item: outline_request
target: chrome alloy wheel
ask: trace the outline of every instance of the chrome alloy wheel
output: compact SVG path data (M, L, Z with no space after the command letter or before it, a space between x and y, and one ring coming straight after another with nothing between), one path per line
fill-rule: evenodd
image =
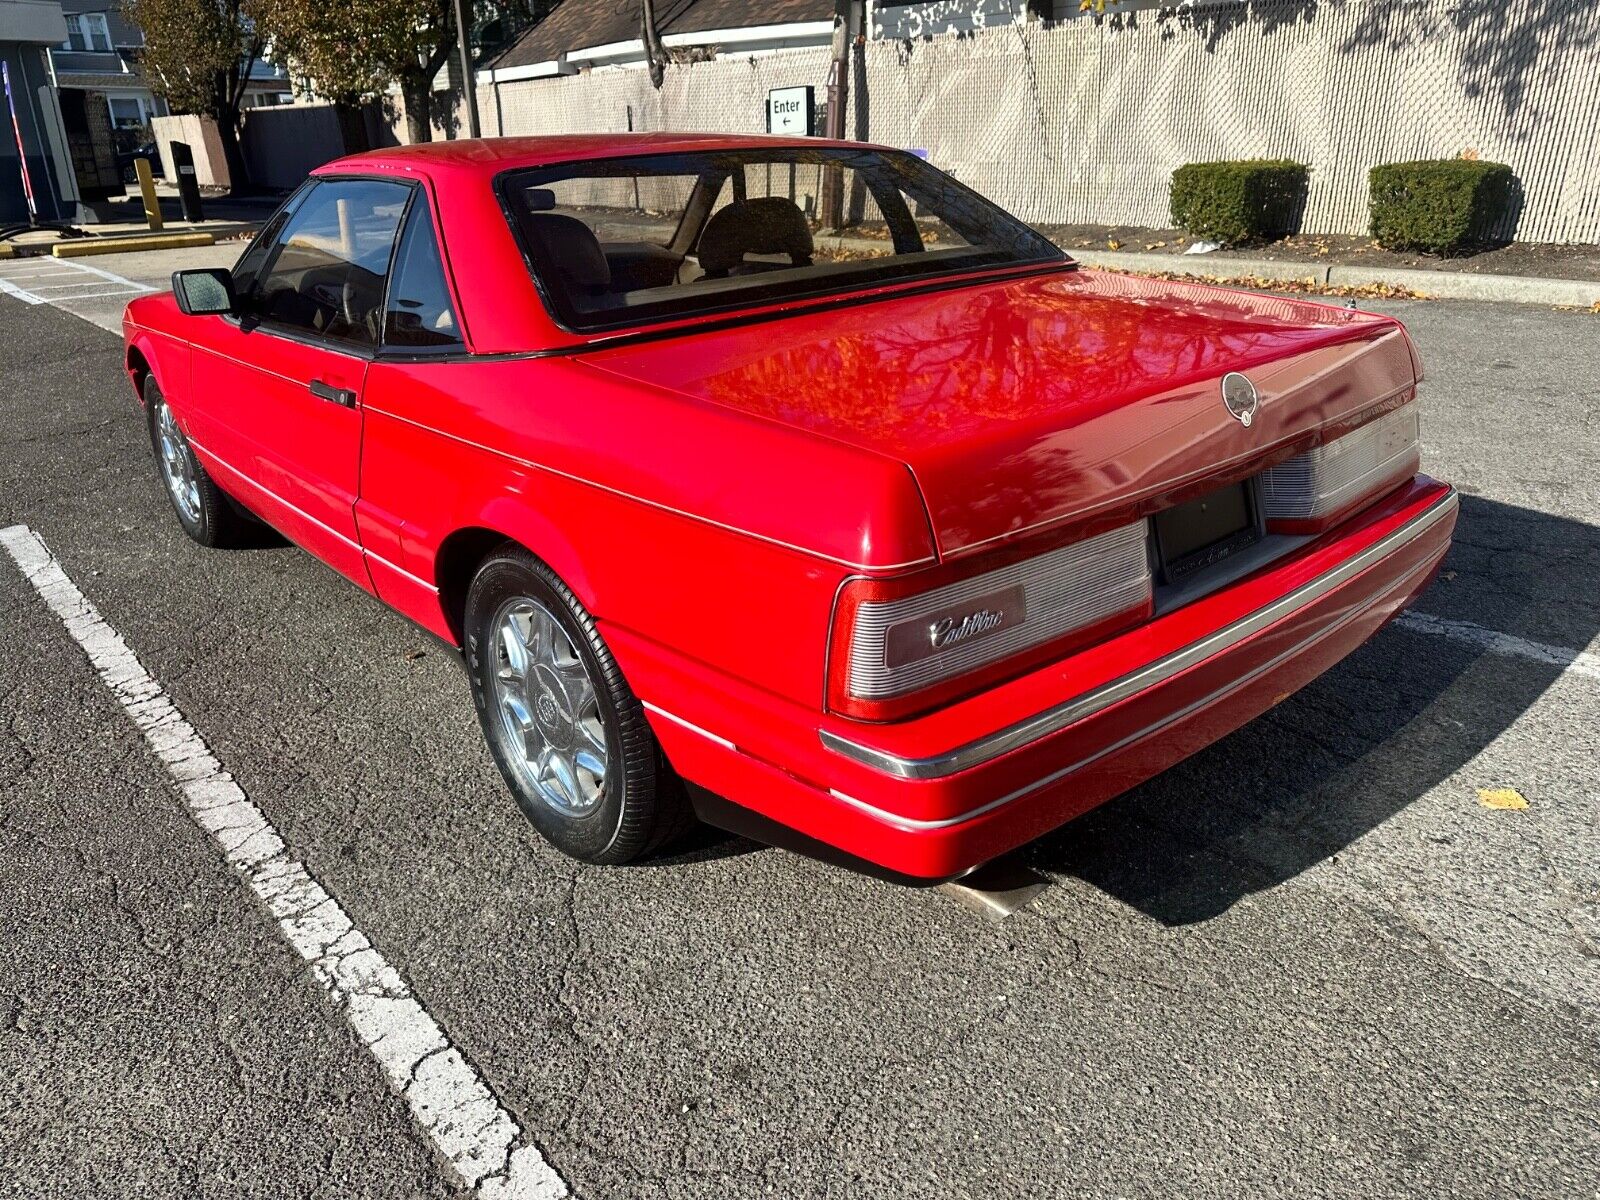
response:
M608 752L597 692L587 667L563 628L542 604L518 596L502 604L493 619L493 699L506 741L507 756L528 790L563 816L585 816L596 810L604 794Z
M175 505L186 521L192 524L198 523L201 516L200 490L192 452L168 405L163 402L160 406L156 422L161 474Z

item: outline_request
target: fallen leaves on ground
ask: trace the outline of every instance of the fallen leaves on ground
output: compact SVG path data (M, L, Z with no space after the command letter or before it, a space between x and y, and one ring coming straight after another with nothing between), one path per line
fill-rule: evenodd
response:
M815 261L838 262L858 261L890 257L895 253L891 248L877 249L867 249L818 246L814 249L813 256Z
M1478 788L1477 795L1479 804L1488 809L1518 811L1527 809L1529 804L1526 798L1515 788L1498 788L1490 789Z
M1102 266L1097 269L1129 275L1180 282L1196 282L1261 291L1356 299L1383 300L1426 300L1434 298L1427 294L1401 286L1378 283L1355 285L1324 284L1311 277L1289 280L1266 279L1255 275L1233 276L1193 275L1171 272L1132 271Z

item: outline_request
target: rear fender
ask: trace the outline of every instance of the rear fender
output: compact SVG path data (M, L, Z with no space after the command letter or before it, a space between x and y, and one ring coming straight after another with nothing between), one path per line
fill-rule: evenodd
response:
M602 602L590 573L572 540L549 518L516 496L500 495L489 499L472 523L473 526L503 534L505 538L520 545L551 568L593 613ZM443 558L442 553L435 561L436 575Z

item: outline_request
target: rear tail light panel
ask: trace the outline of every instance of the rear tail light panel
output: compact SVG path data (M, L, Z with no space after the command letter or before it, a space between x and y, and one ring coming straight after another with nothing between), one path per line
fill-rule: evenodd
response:
M1420 465L1420 435L1417 403L1413 401L1263 472L1259 477L1262 503L1269 532L1314 533L1330 527L1360 504L1417 473Z
M982 569L945 567L889 579L854 578L842 584L835 607L829 654L827 708L839 715L861 720L898 720L979 691L1037 663L1056 658L1150 619L1155 610L1156 574L1150 519L1142 518L1042 552L1018 549L1008 561ZM1318 534L1416 473L1420 465L1419 420L1414 390L1401 405L1260 473L1253 488L1268 533Z
M983 686L1022 664L1060 653L1146 619L1153 610L1153 576L1149 555L1147 521L1140 520L1058 548L929 589L923 580L852 580L843 585L836 611L831 656L829 708L857 719L887 720L909 715Z

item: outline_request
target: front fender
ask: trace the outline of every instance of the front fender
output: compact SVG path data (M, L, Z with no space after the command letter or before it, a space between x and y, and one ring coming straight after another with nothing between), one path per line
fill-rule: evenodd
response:
M136 298L128 304L123 314L124 364L138 403L143 406L143 377L147 371L176 413L183 414L189 406L192 389L192 349L187 341L164 328L169 317L177 311L169 295Z

